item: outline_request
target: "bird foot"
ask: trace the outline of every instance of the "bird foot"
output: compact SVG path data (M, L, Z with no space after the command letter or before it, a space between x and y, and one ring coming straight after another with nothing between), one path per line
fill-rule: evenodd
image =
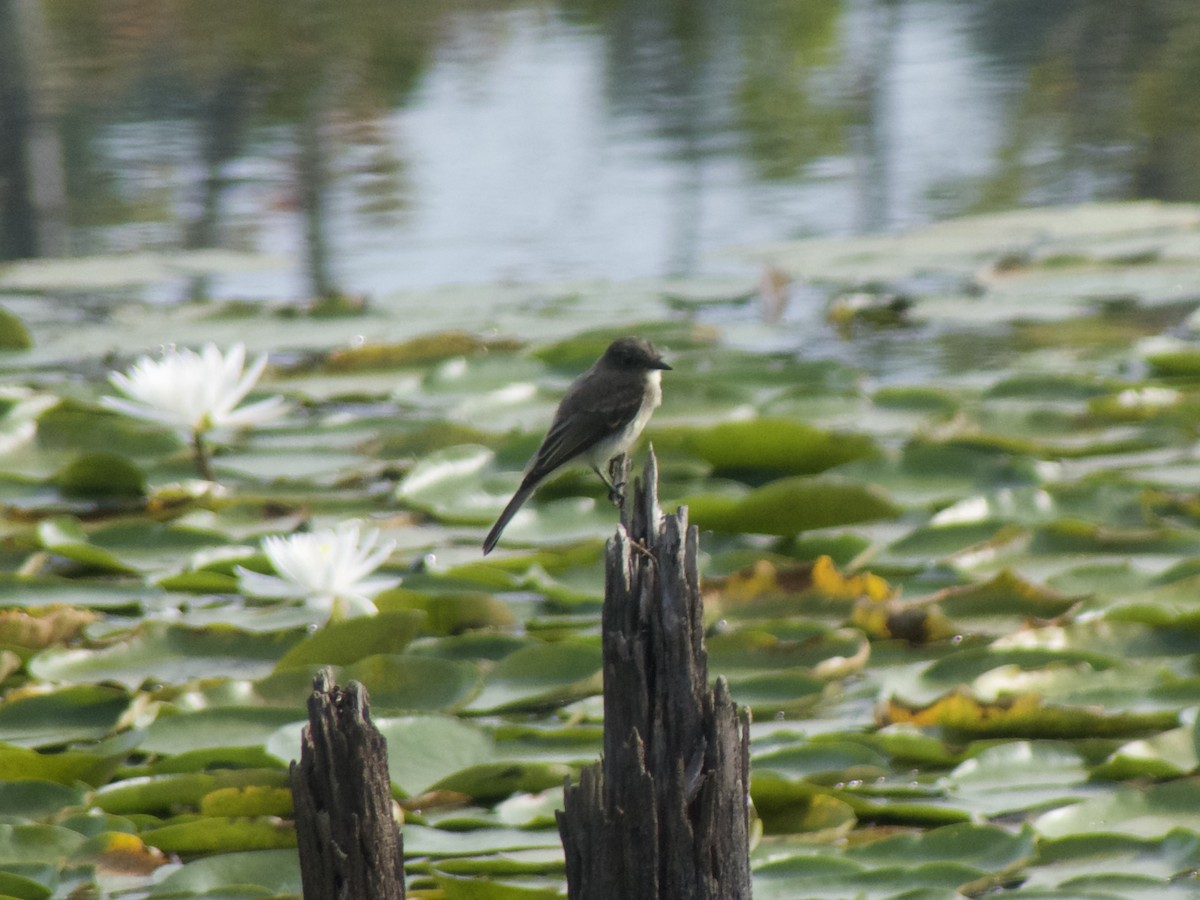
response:
M624 504L626 482L610 483L608 495L609 501L619 508Z

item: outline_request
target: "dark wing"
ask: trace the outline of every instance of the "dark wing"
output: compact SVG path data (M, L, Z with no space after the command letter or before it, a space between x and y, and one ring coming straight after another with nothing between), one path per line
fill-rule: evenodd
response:
M600 441L619 432L635 418L645 399L645 379L641 372L605 372L599 378L595 372L589 371L570 389L557 410L554 420L529 469L527 480L536 481L589 450Z

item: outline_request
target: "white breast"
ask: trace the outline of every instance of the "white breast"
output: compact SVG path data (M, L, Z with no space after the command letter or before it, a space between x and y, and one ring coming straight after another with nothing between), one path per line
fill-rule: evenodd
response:
M589 462L603 470L610 460L628 451L640 435L655 410L662 402L661 371L653 370L646 375L645 397L638 414L622 431L601 442L588 454Z

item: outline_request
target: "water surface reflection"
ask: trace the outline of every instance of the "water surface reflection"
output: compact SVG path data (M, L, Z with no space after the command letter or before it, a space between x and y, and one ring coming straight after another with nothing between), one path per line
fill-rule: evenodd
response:
M976 0L654 0L420 4L361 0L280 4L266 0L0 0L0 258L184 248L226 248L280 256L283 267L194 280L161 299L224 297L298 299L340 291L369 294L447 283L659 276L719 270L722 247L792 237L886 230L977 210L1131 197L1199 198L1200 6L1184 0Z

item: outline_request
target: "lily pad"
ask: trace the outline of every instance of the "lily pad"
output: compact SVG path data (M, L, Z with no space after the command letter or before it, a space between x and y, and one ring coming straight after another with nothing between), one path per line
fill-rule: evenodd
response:
M661 453L669 455L675 448L693 454L711 465L716 474L772 473L790 475L811 475L877 453L874 441L865 435L831 433L793 420L773 418L760 418L743 421L721 423L709 428L693 428L657 429L654 443Z
M456 719L431 716L408 716L378 719L375 724L388 742L389 773L395 786L407 796L415 796L431 789L440 781L456 773L494 761L495 743L482 729Z
M1200 832L1200 805L1200 784L1194 778L1143 787L1130 787L1045 813L1033 823L1038 833L1050 838L1087 834L1099 831L1144 838L1161 838L1175 829L1185 828Z
M468 706L472 712L512 712L554 708L584 697L600 693L601 652L597 644L578 641L569 642L532 644L503 657L486 677L483 691Z
M59 472L55 479L55 483L64 495L70 497L113 498L141 498L146 492L146 478L141 469L123 456L110 452L102 451L79 456Z
M293 646L279 658L275 671L316 664L327 665L344 665L375 654L398 652L408 645L418 633L425 619L423 612L410 610L381 611L378 615L331 622Z
M96 685L80 685L47 692L7 698L0 706L0 740L16 746L41 747L66 744L77 741L97 740L113 732L130 706L131 696L121 689Z
M298 857L294 849L226 853L192 861L166 876L152 887L149 897L162 897L230 895L233 890L243 889L247 886L260 886L270 895L301 895L302 889Z
M680 502L688 507L692 521L703 529L725 532L767 534L790 536L803 531L894 518L900 510L877 488L870 485L830 478L813 478L793 477L772 482L739 498L708 494L690 495Z
M466 703L481 688L482 678L478 667L469 663L428 656L402 655L393 653L367 656L342 669L338 676L341 681L357 680L367 688L373 709L378 714L419 711L454 710Z
M228 677L257 678L269 673L280 655L299 640L298 634L254 634L227 627L193 628L149 622L123 640L95 649L49 649L32 658L27 667L37 677L57 682L84 683L108 680L134 689L149 679L174 684L219 673Z

